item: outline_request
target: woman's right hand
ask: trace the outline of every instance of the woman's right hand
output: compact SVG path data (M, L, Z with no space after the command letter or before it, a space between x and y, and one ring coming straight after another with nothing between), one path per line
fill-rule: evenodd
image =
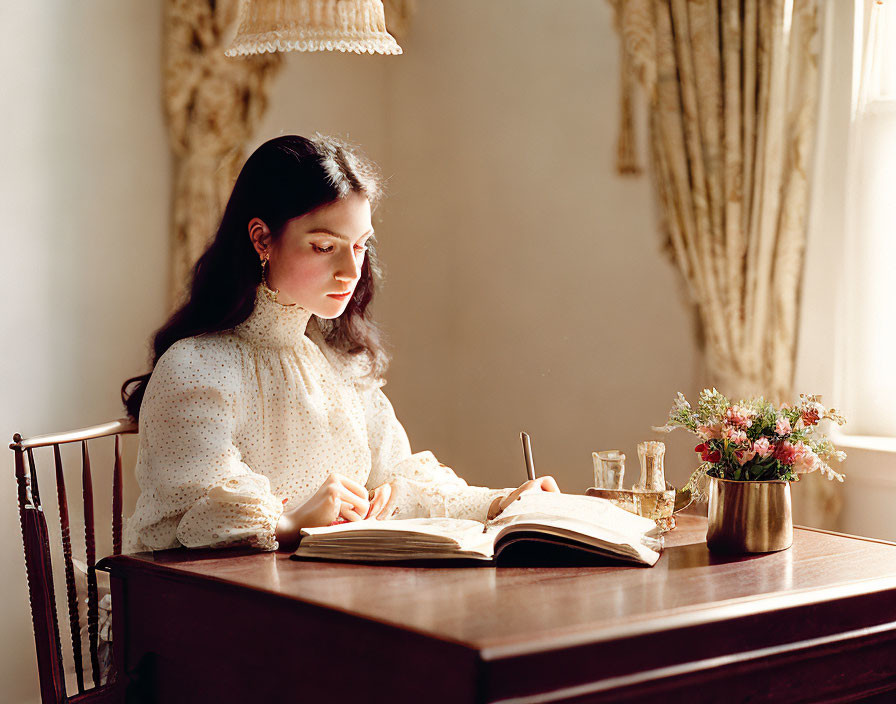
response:
M369 493L364 486L340 474L334 473L329 475L314 495L301 505L282 514L276 529L277 540L283 548L291 548L298 543L300 530L307 527L328 526L341 517L347 521L362 521L369 511Z

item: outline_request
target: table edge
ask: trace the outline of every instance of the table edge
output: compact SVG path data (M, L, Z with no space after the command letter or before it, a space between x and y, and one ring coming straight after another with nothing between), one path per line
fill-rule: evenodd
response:
M180 571L165 564L137 559L130 555L105 557L96 567L115 576L115 572L127 568L177 580L191 582L210 581L230 589L259 593L274 598L346 615L362 620L404 630L475 651L484 662L516 657L546 650L559 650L585 645L625 639L758 615L778 610L810 606L839 599L864 596L891 590L896 600L896 575L864 579L820 587L811 587L773 595L750 595L716 602L700 607L683 607L663 615L649 614L637 621L608 626L599 630L577 631L546 635L521 642L471 642L433 631L365 614L310 598L247 585L210 575L201 575Z
M97 565L96 569L109 573L111 577L120 577L120 571L130 569L151 574L156 577L190 583L211 582L228 589L265 595L267 597L292 603L298 603L315 608L344 615L371 623L419 635L464 649L478 655L480 649L470 642L389 620L370 616L327 603L305 597L290 595L264 588L247 585L214 576L188 573L174 569L165 564L134 559L133 555L122 554L104 557Z
M682 607L673 614L662 616L648 616L639 621L606 628L598 632L579 632L562 634L537 641L539 648L530 648L531 642L500 644L480 648L479 652L485 661L505 659L543 651L547 645L556 650L677 630L764 614L773 611L810 606L840 599L865 596L881 592L892 591L896 600L896 575L842 583L820 588L808 588L770 596L754 595L716 602L706 607ZM856 591L857 584L865 588Z
M896 546L896 541L887 540L887 539L863 536L809 526L795 525L794 529L802 530L840 537L874 543L892 546Z

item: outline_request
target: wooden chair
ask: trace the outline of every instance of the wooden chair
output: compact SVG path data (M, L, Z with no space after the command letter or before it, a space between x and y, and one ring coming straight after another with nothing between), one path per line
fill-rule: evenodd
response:
M64 433L36 436L25 440L17 432L10 447L15 455L15 470L27 576L37 656L42 704L121 702L124 698L112 672L109 677L114 680L99 687L100 671L98 653L98 601L93 489L88 440L114 436L114 458L112 504L112 542L114 555L122 551L122 469L120 435L137 433L137 424L129 419L120 420ZM67 601L78 690L77 694L67 695L53 579L53 570L47 521L41 503L34 449L53 446L53 450ZM83 505L87 574L87 626L93 687L85 690L82 660L81 629L72 550L68 503L60 446L80 442Z

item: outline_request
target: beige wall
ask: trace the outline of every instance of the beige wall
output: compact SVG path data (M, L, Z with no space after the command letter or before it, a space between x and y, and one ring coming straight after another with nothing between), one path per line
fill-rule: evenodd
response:
M677 389L690 392L696 384L694 335L674 271L660 253L647 178L622 179L613 172L617 116L617 47L608 4L581 0L550 4L540 0L421 2L403 56L390 65L387 90L390 196L384 207L382 245L389 276L379 310L395 348L394 367L387 390L416 450L429 448L472 482L508 487L525 480L518 432L530 432L538 472L554 474L564 490L579 491L591 484L591 450L619 446L627 455L630 476L637 472L636 442L654 437L649 425L662 423ZM690 472L689 438L671 436L670 473L680 481Z
M122 415L117 391L124 377L140 372L145 362L147 333L161 322L165 303L170 167L160 105L160 10L156 3L99 0L89 3L44 2L0 3L0 24L5 30L0 52L4 104L0 116L3 151L0 188L4 249L1 280L5 337L2 344L0 434L8 442L15 431L28 435L95 423ZM3 702L37 701L37 674L17 512L12 452L3 451L0 488L0 612L0 677ZM77 490L77 465L69 476L69 491ZM44 498L50 514L54 511L49 483Z

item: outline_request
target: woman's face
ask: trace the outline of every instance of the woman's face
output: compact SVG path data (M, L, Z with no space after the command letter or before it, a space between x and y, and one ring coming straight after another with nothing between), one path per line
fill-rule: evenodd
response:
M279 291L277 301L286 304L297 304L322 318L333 319L342 314L357 285L366 253L368 238L373 235L370 204L364 194L353 192L346 197L320 207L306 214L287 221L281 237L270 246L267 279L269 287Z

